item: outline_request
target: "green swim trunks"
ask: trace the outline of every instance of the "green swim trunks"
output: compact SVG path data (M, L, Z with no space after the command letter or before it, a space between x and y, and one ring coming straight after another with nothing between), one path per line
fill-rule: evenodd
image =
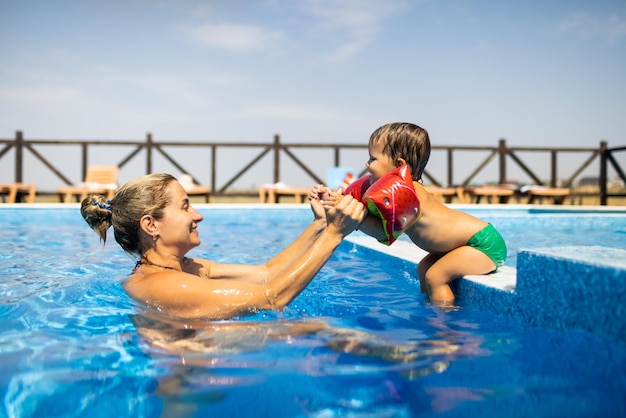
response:
M477 249L487 255L496 265L496 269L503 265L507 255L507 250L505 242L501 235L492 224L488 224L488 225L471 237L467 244L469 246Z

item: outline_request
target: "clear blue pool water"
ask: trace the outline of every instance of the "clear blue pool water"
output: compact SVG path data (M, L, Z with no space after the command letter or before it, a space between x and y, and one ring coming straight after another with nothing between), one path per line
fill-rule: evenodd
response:
M112 238L104 249L74 209L0 209L0 417L34 417L193 416L315 417L360 416L374 417L617 416L626 414L626 347L587 333L533 328L465 306L447 313L422 301L413 266L367 252L346 241L311 284L282 314L263 312L230 322L194 324L193 340L183 324L151 319L124 294L120 282L134 266ZM271 210L202 208L205 219L199 230L203 243L191 255L223 262L261 263L296 237L310 218L308 209ZM507 263L514 266L516 249L563 245L600 245L626 248L626 216L617 214L572 214L477 210L477 215L493 223L503 232L512 254ZM143 328L190 343L175 354L148 343ZM333 330L278 339L272 337L290 327L319 322L333 326Z

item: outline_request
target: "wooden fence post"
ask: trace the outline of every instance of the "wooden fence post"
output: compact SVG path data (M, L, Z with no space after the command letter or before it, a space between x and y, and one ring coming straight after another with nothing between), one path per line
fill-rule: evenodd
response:
M152 133L147 133L146 142L146 174L148 174L152 173L152 161L153 143Z
M15 144L15 182L20 184L23 180L23 135L22 131L16 131Z
M279 135L276 134L274 137L273 150L274 148L274 169L273 167L274 175L274 183L276 183L280 181L280 139Z
M85 179L88 167L88 144L84 142L81 145L81 151L82 171L82 179Z
M499 156L499 184L504 184L508 181L507 177L506 168L506 158L507 152L506 139L501 138L498 145L499 151L498 150Z
M453 168L453 149L448 147L447 152L447 166L448 164L447 182L446 187L451 187L455 184L454 182L453 175L454 177Z
M212 145L211 148L211 192L214 192L216 189L217 179L216 181L217 175L217 149L216 145Z
M599 178L600 198L600 205L606 206L608 202L607 201L607 162L608 158L607 141L601 141L599 153L600 153L600 174Z
M558 177L557 170L557 151L555 150L551 150L550 152L551 158L551 162L550 187L557 187L557 180L558 182L557 175Z

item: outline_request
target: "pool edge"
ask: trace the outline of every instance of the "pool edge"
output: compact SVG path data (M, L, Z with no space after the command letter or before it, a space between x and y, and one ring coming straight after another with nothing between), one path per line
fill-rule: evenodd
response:
M520 249L518 253L518 268L504 266L496 272L488 275L464 276L453 285L459 306L477 309L509 317L529 325L562 330L574 330L588 332L620 344L626 344L626 308L622 302L626 297L626 261L626 250L596 246L566 246L531 249ZM387 256L401 259L415 266L427 253L409 242L397 241L391 246L385 246L370 237L358 232L346 237L347 241ZM575 309L571 307L585 307Z

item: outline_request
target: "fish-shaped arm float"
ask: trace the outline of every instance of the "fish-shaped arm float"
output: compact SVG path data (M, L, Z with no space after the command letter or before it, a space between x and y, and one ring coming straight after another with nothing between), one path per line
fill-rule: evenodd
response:
M413 186L410 169L407 165L403 165L386 174L370 185L371 175L364 176L355 181L346 189L345 194L349 194L363 203L367 208L369 213L378 217L381 221L387 239L380 242L389 246L412 224L420 218L420 202Z

